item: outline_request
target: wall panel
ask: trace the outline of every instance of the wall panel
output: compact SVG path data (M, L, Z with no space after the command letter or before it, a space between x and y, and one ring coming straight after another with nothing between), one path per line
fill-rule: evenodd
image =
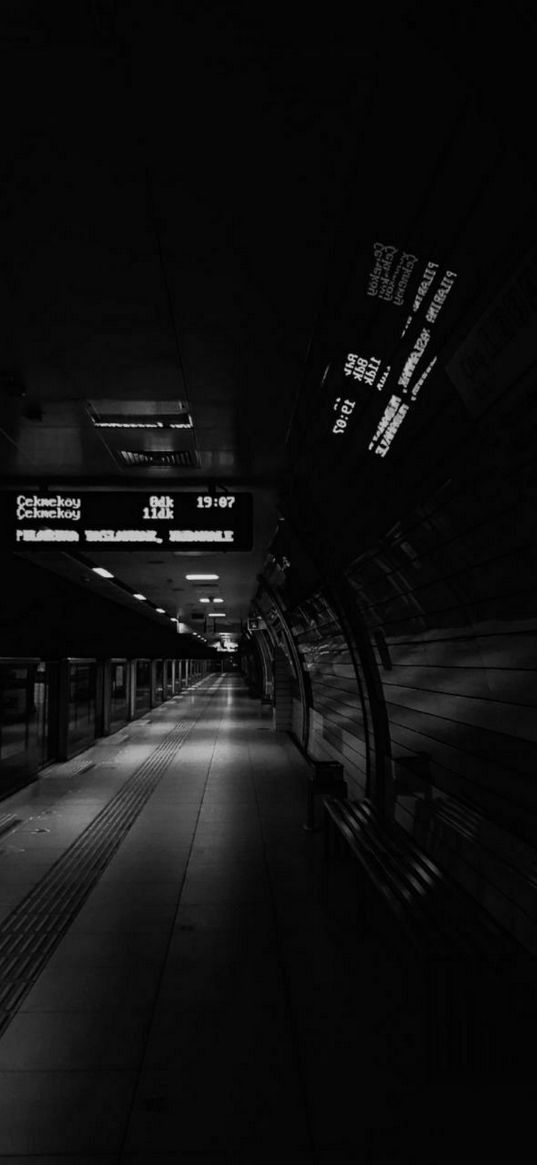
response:
M319 594L290 614L290 621L305 671L309 678L312 704L309 721L308 754L315 760L335 761L342 764L350 795L356 797L364 797L367 785L368 761L367 743L368 725L367 704L363 702L359 691L354 663L335 612L324 595Z
M498 481L483 482L484 465L443 491L443 501L414 510L353 562L347 573L374 644L389 721L393 763L393 810L396 821L419 840L437 861L523 942L537 951L537 670L536 557L532 543L523 531L515 492L507 501Z

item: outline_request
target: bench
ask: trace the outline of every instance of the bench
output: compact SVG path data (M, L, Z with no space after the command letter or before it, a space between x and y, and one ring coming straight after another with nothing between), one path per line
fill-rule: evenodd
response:
M328 794L333 798L338 800L347 798L347 785L343 778L343 768L342 763L313 760L309 755L304 754L309 767L307 790L307 804L305 830L309 832L315 831L320 827L316 824L315 813L315 796Z
M389 934L397 936L399 952L404 939L404 949L423 974L425 1037L429 1065L448 1071L500 1066L522 1039L530 1063L532 1041L527 1033L536 1031L532 984L535 976L535 960L463 890L395 823L388 825L381 821L373 805L369 801L355 802L326 795L324 799L324 840L327 859L339 851L355 858L356 888L356 922L363 933L370 923L379 923L384 912ZM531 1007L519 1030L513 1030L512 996L525 990Z

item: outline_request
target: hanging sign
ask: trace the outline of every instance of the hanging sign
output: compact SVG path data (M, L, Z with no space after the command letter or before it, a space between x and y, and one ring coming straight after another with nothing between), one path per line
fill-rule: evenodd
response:
M252 493L232 493L213 495L200 492L166 491L148 493L131 491L110 492L69 490L47 493L22 490L4 495L4 518L9 527L9 541L16 549L47 550L77 549L84 550L137 550L155 547L176 552L198 551L247 551L251 549L253 538Z

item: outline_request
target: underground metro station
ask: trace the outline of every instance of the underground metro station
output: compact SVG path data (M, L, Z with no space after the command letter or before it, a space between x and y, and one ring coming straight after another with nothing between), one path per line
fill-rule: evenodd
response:
M384 1165L523 1160L533 1142L537 1083L537 651L536 458L537 261L535 155L531 118L537 17L522 0L496 14L467 4L332 5L325 10L201 0L6 0L0 13L3 98L0 407L2 579L0 622L0 1163L66 1164Z

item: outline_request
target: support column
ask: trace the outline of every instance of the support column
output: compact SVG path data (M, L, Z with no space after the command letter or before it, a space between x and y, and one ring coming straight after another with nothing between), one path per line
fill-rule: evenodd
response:
M100 661L97 665L96 700L96 736L106 736L110 734L112 677L112 667L113 665L111 660Z
M128 663L128 717L129 721L134 719L136 702L136 660L130 660Z
M68 659L62 659L59 666L58 689L58 760L63 761L68 760L68 728L69 706L69 673L70 665Z

